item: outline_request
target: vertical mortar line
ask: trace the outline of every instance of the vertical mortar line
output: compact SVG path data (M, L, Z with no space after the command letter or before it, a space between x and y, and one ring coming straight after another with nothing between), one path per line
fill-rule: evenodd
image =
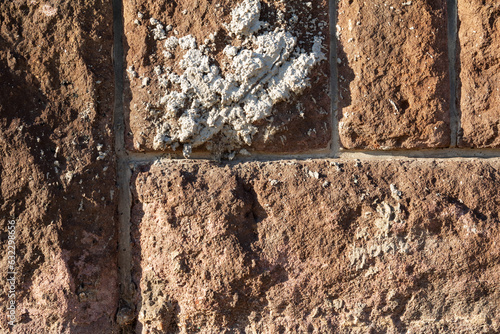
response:
M451 147L456 147L458 140L458 134L460 127L460 114L457 105L457 96L456 92L457 86L456 56L457 34L457 0L447 0L447 12L448 24L447 28L448 36L448 49L449 69L450 91L450 119L451 141Z
M124 73L123 69L124 64L123 60L124 54L122 41L123 37L123 23L122 0L113 0L113 22L114 42L113 49L115 86L114 115L115 151L117 158L117 174L118 200L118 259L120 291L120 310L128 310L133 311L133 306L132 302L134 289L132 285L131 271L130 219L131 197L129 186L131 177L131 171L129 167L129 158L125 146L125 124L123 94L124 92Z
M329 15L330 37L330 55L329 59L330 63L330 86L331 106L332 136L331 153L334 158L338 158L340 154L340 141L338 127L338 120L337 116L338 108L338 79L337 56L337 44L336 31L338 8L337 4L338 0L329 0Z

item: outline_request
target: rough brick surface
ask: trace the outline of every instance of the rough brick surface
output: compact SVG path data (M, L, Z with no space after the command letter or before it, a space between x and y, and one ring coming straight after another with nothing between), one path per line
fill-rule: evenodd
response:
M459 109L461 113L461 132L459 138L459 145L463 147L479 148L500 147L500 52L500 3L496 1L458 0L458 18L459 22L458 39L458 56L459 78L458 93Z
M263 0L228 1L188 0L165 1L125 0L125 39L127 75L126 103L129 115L127 145L128 150L147 151L171 151L173 147L182 152L183 145L191 145L194 150L209 151L217 155L245 148L249 151L282 152L296 152L318 150L327 148L331 138L328 53L329 47L328 0L278 2ZM188 71L180 65L187 53L193 51L180 46L168 48L164 44L171 37L182 38L191 34L196 42L196 49L202 50L209 60L209 66L218 67L222 78L228 79L231 73L236 73L237 86L246 87L241 74L232 66L237 62L223 51L228 44L237 47L240 54L244 50L253 50L253 56L256 60L257 38L272 33L275 29L280 29L296 39L296 49L289 56L281 51L281 59L270 68L254 78L249 78L251 86L232 102L222 101L219 93L214 95L198 85L186 92L198 91L197 99L204 101L205 105L200 106L193 97L187 97L182 106L174 111L161 99L170 93L184 91L185 84L177 84L170 79L172 72L181 76ZM272 87L278 87L268 79L273 72L282 70L301 53L308 55L313 52L314 36L323 38L322 47L324 59L316 64L307 74L309 85L303 91L290 93L288 100L274 103L270 115L243 124L239 121L253 114L244 98L257 95L261 101L268 101L267 95ZM262 23L260 30L254 32L253 36L237 36L226 26L231 24L233 11L243 2L254 8L260 4L260 15L256 15ZM207 120L210 113L225 107L229 115L226 119ZM215 130L203 140L193 139L194 135L205 130ZM245 65L245 69L261 68L263 62L259 61ZM178 131L191 130L191 135L178 135ZM207 81L209 90L217 86L213 81ZM193 75L187 79L190 86L197 75ZM209 80L210 74L204 73L205 80ZM240 105L245 111L235 111ZM273 48L280 43L271 42ZM191 117L196 121L184 121ZM165 34L158 33L162 28Z
M123 0L125 64L123 102L114 111L112 4L112 0L13 0L0 2L0 280L4 283L0 295L0 333L500 333L500 155L493 159L402 159L332 160L325 157L339 153L332 143L331 91L329 55L329 4L338 6L338 53L334 57L339 69L339 134L342 148L371 150L436 148L450 145L446 0L381 1L329 0ZM471 148L500 147L498 132L500 6L495 1L458 0L457 105L461 118L458 145ZM315 160L267 160L272 153L314 152L324 157ZM212 157L213 161L164 159L164 152L190 156L193 152ZM113 114L118 128L125 117L125 141L113 133ZM15 327L8 325L7 307L15 300ZM11 261L13 220L15 224L15 268ZM15 269L15 299L7 284ZM425 150L411 154L422 157L440 154ZM254 155L257 159L238 160L238 155ZM444 157L464 150L443 150ZM118 167L115 152L121 152Z
M6 309L10 301L6 281L8 277L7 246L8 220L16 220L16 325L12 333L113 333L113 318L117 308L118 290L117 284L114 181L115 173L112 131L113 82L111 57L112 35L112 13L111 2L79 0L50 2L24 1L2 1L0 5L0 227L1 248L0 277L2 283L0 329L2 333L10 332Z
M341 144L346 149L365 149L426 148L445 147L450 144L449 115L449 94L446 19L446 0L431 0L401 1L389 3L385 1L339 0L337 35L339 39L338 47L339 77L339 128Z
M500 331L500 306L499 195L500 164L499 160L481 161L367 161L311 161L251 162L225 166L209 163L164 161L139 168L133 176L133 243L134 279L139 287L137 333L174 332L223 332L229 329L236 333L360 333L375 332L401 333L492 333Z

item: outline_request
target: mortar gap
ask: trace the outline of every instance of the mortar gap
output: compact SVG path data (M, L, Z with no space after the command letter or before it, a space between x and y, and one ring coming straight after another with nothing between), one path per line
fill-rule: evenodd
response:
M247 157L242 157L231 160L223 160L219 163L226 164L235 164L255 161L266 162L285 160L294 160L303 161L311 159L329 159L333 158L352 159L381 159L404 158L421 160L432 159L459 159L482 158L500 158L500 149L492 149L488 148L484 149L454 148L448 148L434 149L430 148L428 149L415 150L407 149L397 149L381 151L361 150L341 150L337 156L333 157L324 152L310 152L291 154L261 153ZM183 158L181 154L173 155L158 152L141 153L131 152L129 154L130 158L129 163L137 165L146 164L150 164L162 159L184 163L198 162L202 161L211 162L217 162L206 154L194 154L188 159Z
M329 19L330 41L330 54L329 58L330 64L330 85L331 107L331 120L332 132L331 147L332 157L339 157L340 151L340 140L338 128L338 88L338 81L337 52L337 45L336 30L338 10L337 0L329 0Z
M458 142L459 130L461 126L460 121L460 115L459 108L457 108L457 54L457 33L458 29L457 10L457 0L447 0L447 27L448 49L449 70L450 92L450 125L451 147L457 147Z
M129 166L129 157L125 148L125 144L124 131L125 127L124 108L124 60L123 39L124 35L123 12L123 5L121 0L112 0L113 16L113 60L115 92L114 102L113 125L115 140L115 151L117 159L116 181L116 185L118 189L117 197L118 231L118 258L120 298L116 318L117 324L122 326L122 331L127 331L126 325L134 320L135 309L133 302L134 291L132 283L131 269L132 257L130 238L130 217L131 201L130 186L131 172Z
M393 158L402 159L406 158L411 159L423 160L430 159L469 159L473 158L484 159L496 159L500 158L500 149L480 148L476 149L464 148L450 148L436 149L428 148L430 149L414 150L398 150L376 151L363 150L347 151L341 152L340 157L344 159L355 159L359 158L364 159L391 159Z

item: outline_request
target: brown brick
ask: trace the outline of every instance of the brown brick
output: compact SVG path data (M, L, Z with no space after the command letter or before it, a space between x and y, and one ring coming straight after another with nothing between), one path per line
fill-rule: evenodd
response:
M341 144L346 149L367 149L372 150L406 148L404 149L445 147L450 144L449 114L449 93L446 18L446 0L422 0L389 2L381 0L370 1L356 0L341 0L339 4L337 34L340 35L338 45L339 79L339 128Z
M2 239L0 273L3 288L0 300L2 311L0 333L115 333L114 317L118 304L118 290L116 256L117 246L115 216L116 207L115 184L115 166L112 124L114 84L111 50L113 42L111 1L81 0L46 1L0 1L0 224ZM10 219L15 221L16 324L13 328L8 324L7 309L11 300L7 291L7 278L13 276L9 273L7 233Z
M218 332L229 329L234 332L258 333L297 332L338 333L397 332L428 333L433 332L460 333L495 332L500 330L500 293L498 286L500 267L499 191L500 163L499 159L488 161L378 161L364 162L329 160L301 162L297 161L255 162L224 166L213 163L163 161L139 168L132 178L133 193L132 226L134 279L139 289L138 310L138 330L170 332Z
M458 9L459 28L458 33L458 49L459 81L457 94L459 106L461 113L461 132L459 136L459 143L460 147L483 148L500 147L500 62L500 5L499 1L458 0Z
M265 152L294 152L318 150L327 148L331 138L331 120L329 90L329 45L328 0L278 2L265 0L221 1L198 0L194 3L190 0L165 1L127 0L125 6L126 62L128 72L126 99L129 115L129 134L127 138L127 149L135 151L171 151L174 146L178 152L189 145L196 151L208 151L218 155L242 149ZM266 50L268 56L261 58L262 64L245 74L242 69L247 70L256 65L256 58L263 55L263 51L257 51L258 41L245 36L251 29L252 24L240 29L231 26L232 11L245 2L255 10L260 3L260 17L249 23L267 22L269 26L262 25L254 34L263 40L274 36ZM194 54L204 46L207 62L220 70L220 76L229 86L231 73L236 75L233 81L242 90L231 95L228 89L219 88L219 92L214 95L215 80L208 83L206 91L195 77L208 74L209 68L204 69L194 63L182 62L188 53ZM276 94L277 83L285 83L280 79L272 80L291 63L299 64L299 53L307 57L314 65L297 82L286 100L280 100ZM165 46L167 39L174 37L180 39L190 34L196 42L196 48L189 51L189 43L184 44L187 50L175 45L170 49ZM182 107L169 107L165 97L180 91L186 92ZM315 36L321 37L324 60L311 59ZM166 79L172 72L186 79L189 85L182 86ZM223 51L228 44L234 46L239 55L233 58ZM252 95L264 110L256 114L251 100ZM253 52L246 63L240 62L243 54L249 50ZM280 40L274 28L290 34ZM303 51L293 48L292 38L297 40L296 46ZM196 67L196 75L186 76ZM306 83L307 88L299 89L300 83ZM278 53L270 52L275 46ZM234 22L243 23L241 17ZM236 64L243 64L241 68L237 69ZM281 59L273 65L274 59Z

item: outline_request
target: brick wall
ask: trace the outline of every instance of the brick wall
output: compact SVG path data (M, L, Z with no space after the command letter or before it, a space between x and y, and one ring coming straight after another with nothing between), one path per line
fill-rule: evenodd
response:
M500 108L494 103L500 100L500 5L493 1L466 0L358 1L185 0L165 1L129 0L94 2L81 0L74 2L47 3L15 1L0 5L0 64L1 68L0 115L1 175L0 214L4 247L0 277L7 283L9 268L7 253L9 221L16 220L16 325L12 327L5 316L0 325L5 332L207 333L494 333L500 330L499 250ZM10 300L7 288L0 297L7 316Z

